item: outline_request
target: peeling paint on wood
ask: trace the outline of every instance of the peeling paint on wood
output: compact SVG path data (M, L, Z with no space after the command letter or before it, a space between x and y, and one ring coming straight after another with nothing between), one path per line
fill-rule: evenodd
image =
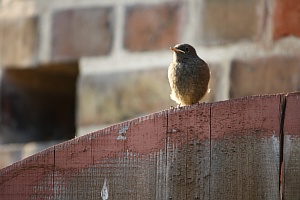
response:
M250 97L217 103L211 106L211 174L210 185L211 199L235 199L238 197L241 199L279 199L279 147L280 120L279 116L283 95L271 95L260 97Z
M104 199L222 199L279 199L280 155L282 151L282 141L280 141L281 121L284 95L275 95L255 96L214 103L205 103L163 111L114 125L54 146L48 149L0 170L0 199L83 199L87 200ZM300 93L287 95L287 101L284 126L284 190L283 194L293 200L300 184L299 155L299 148Z
M126 133L129 127L127 126L123 126L125 127L121 127L118 133L117 140L126 140Z
M108 190L107 181L105 177L103 187L101 191L101 194L102 200L107 200L108 198Z

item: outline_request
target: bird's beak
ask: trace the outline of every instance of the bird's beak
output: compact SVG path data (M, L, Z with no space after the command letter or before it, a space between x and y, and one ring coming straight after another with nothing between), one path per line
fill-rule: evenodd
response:
M181 50L174 47L170 47L170 50L174 51L176 53L177 52L181 53L185 53L185 52Z

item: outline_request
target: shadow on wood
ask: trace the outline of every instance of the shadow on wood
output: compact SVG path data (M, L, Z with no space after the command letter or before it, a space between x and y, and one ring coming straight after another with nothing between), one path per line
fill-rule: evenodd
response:
M108 199L126 199L272 199L280 199L280 193L295 199L293 195L298 194L300 176L299 161L299 145L300 93L293 93L286 97L282 94L248 97L213 103L205 103L163 111L115 125L57 145L5 168L0 171L0 199ZM280 180L280 170L284 171L283 184ZM282 158L284 162L284 168L280 169ZM281 139L284 133L284 144ZM284 112L286 104L286 115Z

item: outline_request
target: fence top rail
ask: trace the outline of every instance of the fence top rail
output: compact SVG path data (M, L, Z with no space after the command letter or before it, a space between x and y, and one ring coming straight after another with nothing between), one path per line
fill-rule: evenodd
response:
M39 198L46 195L50 198L74 198L81 195L91 199L97 199L105 189L110 199L139 199L146 195L151 199L186 199L202 197L206 199L233 198L237 196L247 196L253 198L265 197L265 199L275 199L279 197L279 186L283 189L281 173L283 169L281 165L283 161L283 145L282 135L286 129L293 137L300 138L300 125L296 125L300 119L300 93L291 93L287 95L279 94L252 96L211 103L202 103L184 107L165 110L116 124L56 145L15 163L0 170L0 197L7 199ZM291 149L296 145L290 145L286 151L289 155L289 159L295 159ZM290 119L285 123L284 118ZM289 171L287 167L283 170Z

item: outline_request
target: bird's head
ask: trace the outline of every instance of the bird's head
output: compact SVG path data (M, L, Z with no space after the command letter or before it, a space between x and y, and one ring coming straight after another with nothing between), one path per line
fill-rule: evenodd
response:
M178 61L188 59L194 58L198 58L196 51L191 45L187 44L178 44L173 47L170 47L171 50L174 51L174 59L176 59Z

